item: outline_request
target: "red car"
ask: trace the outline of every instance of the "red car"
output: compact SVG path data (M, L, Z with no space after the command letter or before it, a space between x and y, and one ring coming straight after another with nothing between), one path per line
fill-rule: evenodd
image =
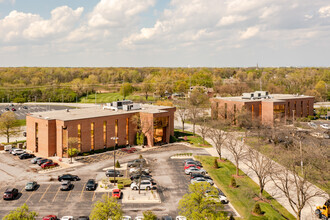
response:
M16 109L14 108L10 109L13 111L16 111Z
M42 220L57 220L57 216L55 215L50 215L43 217Z
M122 148L121 151L129 153L133 153L137 151L136 148L128 147L124 148Z
M202 167L198 166L194 165L196 164L188 164L184 166L184 170L185 170L190 167L195 167L199 169Z
M112 197L115 198L116 198L120 199L121 197L121 190L119 189L113 189L112 193Z
M58 166L58 163L52 162L47 162L45 163L44 163L40 166L43 168L47 168L54 167Z

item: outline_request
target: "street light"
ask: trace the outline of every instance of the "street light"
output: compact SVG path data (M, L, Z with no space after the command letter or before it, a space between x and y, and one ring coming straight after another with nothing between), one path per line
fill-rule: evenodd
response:
M117 144L118 138L119 137L111 137L110 139L115 141L114 152L113 151L114 157L114 185L116 185L116 169L115 156L115 151L117 146L118 148L118 142Z

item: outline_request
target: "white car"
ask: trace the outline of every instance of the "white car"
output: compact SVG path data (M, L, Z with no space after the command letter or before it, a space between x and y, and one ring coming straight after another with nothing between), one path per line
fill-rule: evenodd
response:
M210 179L206 179L201 177L198 177L191 179L191 184L203 182L207 182L211 185L213 185L214 184L212 180Z
M134 220L143 220L144 218L144 217L140 215L141 216L136 216Z
M214 195L210 195L209 196L208 191L206 191L205 196L211 198L209 199L213 199L213 200L221 202L223 204L227 204L229 202L227 198L223 192L219 189L217 189L218 191L218 196Z
M19 155L25 153L25 150L19 149L14 149L14 151L13 149L11 153L14 155Z
M309 122L308 125L313 128L317 128L317 125L313 122Z
M123 215L122 220L132 220L131 216L124 216Z
M188 219L184 216L176 216L176 220L186 220Z
M153 188L153 185L151 181L147 180L142 180L140 185L140 189L145 190L149 190ZM139 184L136 182L132 182L130 186L132 190L138 190L139 188Z
M60 219L63 220L74 220L73 216L64 216Z
M186 169L185 172L186 174L190 175L192 173L200 173L204 175L207 173L203 168L197 169L199 168L194 167L190 167Z
M330 126L327 124L322 124L319 126L325 129L330 129Z
M140 172L140 168L138 167L133 167L135 168L130 168L129 172L131 173L135 173ZM150 173L150 170L147 168L142 168L141 171L148 174Z

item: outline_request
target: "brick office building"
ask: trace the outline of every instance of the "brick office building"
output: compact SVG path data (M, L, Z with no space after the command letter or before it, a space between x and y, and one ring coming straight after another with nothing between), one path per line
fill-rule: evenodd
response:
M26 116L27 136L27 150L37 153L43 156L53 156L66 157L66 149L68 149L68 142L70 137L76 138L77 142L77 148L82 152L112 147L116 144L121 145L134 145L137 131L137 124L140 124L145 135L145 144L149 146L153 146L158 143L169 143L170 135L174 135L174 117L175 107L145 105L140 109L136 110L120 109L92 108L64 110L34 113ZM136 117L139 117L140 123L137 123Z
M252 120L260 120L264 124L273 125L275 122L286 123L287 120L294 120L295 118L306 117L313 114L314 97L310 96L299 95L279 94L275 94L269 95L268 92L262 91L257 91L253 93L244 93L243 96L237 97L216 97L211 99L211 111L212 117L225 119L230 118L237 117L238 113L244 109L245 109L252 114L250 116Z

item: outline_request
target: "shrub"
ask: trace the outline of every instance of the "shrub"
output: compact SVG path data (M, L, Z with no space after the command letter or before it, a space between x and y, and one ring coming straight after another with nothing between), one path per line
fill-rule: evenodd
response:
M236 181L234 177L231 177L230 187L231 186L235 188L237 187Z
M143 159L143 157L140 153L139 158L139 159Z
M123 189L124 187L124 185L122 184L118 184L118 189Z
M215 158L214 161L214 168L217 169L219 168L217 158Z
M253 212L256 214L261 215L262 213L259 203L256 203L254 207Z
M171 135L170 138L170 143L172 143L177 142L177 138L176 137Z
M234 218L232 213L231 212L229 219L230 220L235 220L235 218Z
M115 165L116 168L120 168L120 164L118 160L117 161Z
M145 211L144 210L143 215L144 218L142 219L149 220L157 220L157 216L151 211Z

